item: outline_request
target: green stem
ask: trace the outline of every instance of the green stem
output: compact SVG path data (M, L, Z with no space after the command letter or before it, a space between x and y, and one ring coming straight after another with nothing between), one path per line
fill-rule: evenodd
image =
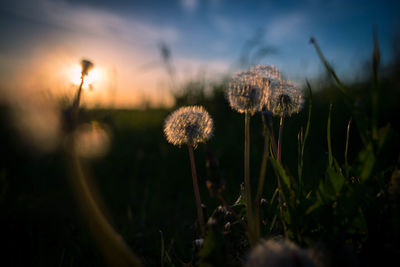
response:
M261 166L260 175L258 183L257 192L255 200L255 222L256 238L258 239L260 236L260 204L262 196L265 180L266 171L267 167L267 162L269 157L270 137L270 131L264 120L263 119L264 125L264 129L265 129L264 133L265 137L264 144L264 151Z
M204 219L203 211L201 205L200 193L199 190L197 176L194 158L193 148L191 144L188 144L189 155L190 159L192 175L193 185L194 192L196 205L197 209L198 217L199 224L202 236L205 237L206 233Z
M282 163L281 160L281 156L282 150L281 152L282 142L282 138L284 122L284 115L281 115L280 120L280 125L278 139L278 144L277 159L280 164Z
M280 120L280 125L278 137L278 142L277 159L278 163L282 166L281 155L282 157L282 139L284 124L284 115L281 115ZM279 205L280 215L284 230L285 235L286 237L286 227L283 218L283 202L282 189L279 176L277 176L279 193L278 192Z
M250 118L251 114L246 111L245 114L245 133L244 156L244 179L245 183L246 201L247 206L246 210L247 214L248 226L251 230L249 233L250 244L253 246L256 242L255 236L252 234L255 233L254 228L253 213L251 193L250 170Z

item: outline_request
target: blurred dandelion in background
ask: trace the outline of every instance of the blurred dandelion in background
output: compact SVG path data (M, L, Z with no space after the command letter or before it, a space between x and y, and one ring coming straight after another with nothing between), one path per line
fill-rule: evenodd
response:
M291 116L292 114L300 112L303 106L304 100L304 95L302 90L294 83L290 81L283 80L280 84L276 86L271 90L271 94L267 105L267 109L275 115L280 116Z
M186 106L188 107L183 107L170 114L165 121L164 128L164 132L166 136L168 142L174 145L190 144L196 147L198 143L203 143L207 141L212 135L213 131L213 121L208 112L201 106Z
M271 239L269 240L265 240L258 245L251 251L246 264L244 265L247 267L265 266L266 267L291 266L300 266L311 267L315 266L307 251L300 248L295 244L288 240L278 240Z
M80 157L93 159L94 158L98 158L104 156L108 151L110 144L110 138L108 132L104 126L100 125L97 121L93 121L93 122L80 125L77 129L75 133L75 143L76 151Z
M11 112L12 120L17 131L24 142L36 149L43 152L50 152L57 148L61 135L61 130L60 111L52 100L46 98L36 97L29 97L25 96L15 101L11 106L13 112Z
M251 115L262 110L266 104L270 95L270 84L276 84L281 78L281 74L273 65L258 65L247 70L234 74L227 90L227 97L231 108L241 113L249 112Z

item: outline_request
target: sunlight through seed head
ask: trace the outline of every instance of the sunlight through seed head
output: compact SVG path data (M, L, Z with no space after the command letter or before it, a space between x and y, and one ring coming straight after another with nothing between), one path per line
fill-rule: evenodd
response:
M164 132L166 136L168 142L174 145L190 144L196 147L198 143L204 143L212 136L213 130L213 121L208 112L201 106L186 106L188 107L183 107L170 114L165 121L164 128Z
M257 112L261 111L267 103L270 93L270 85L276 83L281 80L281 74L273 65L259 65L254 67L253 67L248 70L237 73L233 76L227 91L227 97L230 104L231 108L241 113L250 112L253 116L256 111Z
M102 75L101 71L98 67L94 67L92 63L91 62L86 60L82 60L81 65L76 65L71 68L70 74L71 80L74 85L80 85L82 77L84 76L84 83L82 84L82 88L86 89L92 87L94 83L98 82L102 77L101 78Z

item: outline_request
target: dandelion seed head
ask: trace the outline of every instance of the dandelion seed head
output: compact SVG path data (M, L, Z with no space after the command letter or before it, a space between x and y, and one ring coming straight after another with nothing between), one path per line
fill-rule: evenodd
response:
M304 95L301 89L292 82L283 80L271 90L271 94L267 105L267 109L275 115L282 116L291 116L292 114L300 112L303 106L304 99Z
M182 107L175 111L166 118L164 126L164 132L166 136L168 142L174 145L190 144L196 147L198 143L204 143L212 136L213 130L213 121L208 112L201 106L188 106L186 107Z
M227 91L227 97L230 104L231 108L241 113L249 112L253 115L254 113L262 110L267 103L270 92L270 85L276 83L276 80L280 80L281 76L278 70L273 65L258 65L247 70L237 73L233 76Z
M309 256L306 250L303 250L293 243L287 240L277 240L272 239L263 241L252 250L245 265L246 267L265 266L269 267L286 266L304 266L311 267L315 266L312 260Z
M94 66L94 64L90 61L86 59L82 59L81 61L82 73L81 71L82 76L87 76L89 72Z

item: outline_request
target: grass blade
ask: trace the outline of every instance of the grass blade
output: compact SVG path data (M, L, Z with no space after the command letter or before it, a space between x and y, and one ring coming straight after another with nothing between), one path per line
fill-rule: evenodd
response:
M331 103L329 108L329 112L327 126L327 140L328 148L329 164L329 168L331 168L333 163L332 149L331 140L331 117L332 107L332 103Z
M301 189L302 185L303 162L305 145L309 132L311 120L312 102L312 91L310 83L307 81L307 86L309 90L309 96L308 115L306 129L304 134L305 135L301 134L299 142L300 148L299 162L298 169L299 186ZM301 191L300 194L301 196Z
M373 64L373 84L371 92L372 115L371 121L372 125L371 124L372 132L372 137L374 140L378 140L378 125L379 95L379 90L378 73L380 60L380 56L379 45L378 43L376 30L374 30L374 45L372 58Z
M344 156L345 160L345 164L346 176L348 176L349 172L348 155L349 140L350 130L352 119L351 117L349 121L349 123L348 121L346 136L345 152Z

